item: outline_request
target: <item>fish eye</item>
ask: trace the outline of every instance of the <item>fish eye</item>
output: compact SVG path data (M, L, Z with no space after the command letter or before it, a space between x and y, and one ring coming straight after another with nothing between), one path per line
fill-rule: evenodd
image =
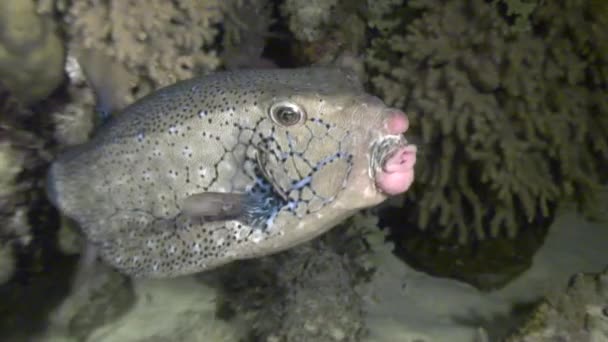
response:
M269 114L271 118L274 122L283 126L292 126L299 123L304 121L306 118L306 114L304 110L298 105L292 102L282 101L283 102L278 102L272 105L269 110Z

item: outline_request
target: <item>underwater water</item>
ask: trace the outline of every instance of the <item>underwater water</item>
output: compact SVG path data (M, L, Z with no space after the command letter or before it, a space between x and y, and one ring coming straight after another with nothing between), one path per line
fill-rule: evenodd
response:
M608 341L608 4L602 1L416 0L179 0L171 1L5 0L0 3L0 341L190 341L329 342Z

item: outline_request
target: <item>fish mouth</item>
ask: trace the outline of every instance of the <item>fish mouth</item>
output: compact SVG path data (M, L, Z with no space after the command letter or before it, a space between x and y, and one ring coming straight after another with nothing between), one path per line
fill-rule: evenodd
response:
M417 147L409 143L403 135L390 135L384 137L373 144L372 149L369 169L371 178L374 182L375 187L380 191L388 195L396 195L407 191L413 182L414 178L414 167L416 160Z

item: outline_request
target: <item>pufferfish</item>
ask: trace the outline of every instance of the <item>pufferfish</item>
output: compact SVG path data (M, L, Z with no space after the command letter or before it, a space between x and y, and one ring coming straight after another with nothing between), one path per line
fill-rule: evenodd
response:
M89 242L96 246L100 257L121 272L136 277L164 278L205 271L236 260L270 255L315 238L361 209L377 205L390 196L405 192L413 182L416 146L408 143L404 136L409 124L405 114L367 93L354 75L340 68L310 67L304 68L224 71L176 83L151 93L127 107L104 124L89 142L65 151L51 165L47 179L47 192L52 202L64 214L77 222Z

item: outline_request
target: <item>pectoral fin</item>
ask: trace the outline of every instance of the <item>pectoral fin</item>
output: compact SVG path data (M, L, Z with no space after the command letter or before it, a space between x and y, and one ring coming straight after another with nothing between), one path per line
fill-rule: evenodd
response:
M204 218L211 220L224 220L235 219L242 215L245 209L244 204L247 194L231 193L209 192L190 195L182 202L182 212L188 216Z
M192 218L198 218L207 221L222 221L235 220L256 228L265 229L271 222L278 212L283 202L280 198L273 193L265 193L261 192L253 193L232 193L207 192L192 195L184 199L181 208L181 213Z

